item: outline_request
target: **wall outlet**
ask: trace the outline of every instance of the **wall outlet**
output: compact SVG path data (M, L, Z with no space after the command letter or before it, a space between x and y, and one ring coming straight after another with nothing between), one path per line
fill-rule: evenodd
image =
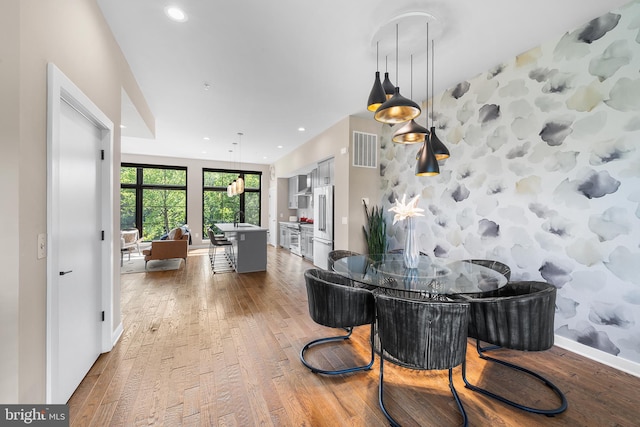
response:
M37 259L42 259L46 257L47 255L47 249L46 234L44 233L40 233L39 235L38 233L37 248Z

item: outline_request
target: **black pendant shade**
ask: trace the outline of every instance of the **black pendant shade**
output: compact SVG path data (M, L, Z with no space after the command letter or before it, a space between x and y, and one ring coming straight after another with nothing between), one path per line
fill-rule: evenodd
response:
M420 107L413 101L402 96L399 91L399 87L396 87L393 97L382 104L375 113L374 116L375 120L383 123L392 124L402 123L413 119L421 113Z
M370 111L375 112L380 106L383 103L387 100L382 84L380 80L380 72L376 71L375 75L375 79L368 100L367 109Z
M386 99L388 100L393 96L395 92L395 88L394 84L390 81L388 72L385 72L385 77L382 86L385 93Z
M429 141L425 141L423 145L419 150L415 172L415 176L434 176L439 174L439 166L437 161L431 148Z
M450 154L449 151L444 144L438 137L435 131L435 127L431 127L429 139L430 144L436 159L439 160L443 160L449 158Z
M404 144L413 144L423 142L428 138L429 132L426 128L420 125L413 120L412 119L395 132L392 138L393 142Z

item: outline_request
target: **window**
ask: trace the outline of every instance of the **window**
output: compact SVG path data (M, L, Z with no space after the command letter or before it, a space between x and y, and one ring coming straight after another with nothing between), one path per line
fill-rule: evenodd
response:
M137 228L141 233L142 238L147 241L159 238L171 229L185 224L187 216L186 207L187 194L186 167L155 166L128 164L123 164L121 168L121 229Z
M237 212L244 212L243 222L260 225L261 211L261 172L255 172L203 169L203 236L207 236L207 229L215 223L232 223L237 217ZM227 193L227 186L240 175L244 179L245 189L241 195L229 197Z

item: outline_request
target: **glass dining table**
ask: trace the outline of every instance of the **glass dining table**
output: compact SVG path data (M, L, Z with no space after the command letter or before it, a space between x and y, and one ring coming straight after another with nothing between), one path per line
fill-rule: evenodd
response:
M393 253L349 256L335 261L333 268L336 273L367 286L391 291L398 295L409 297L427 297L436 298L454 295L475 294L494 290L506 285L507 281L506 277L495 270L464 260L444 262L432 258L426 255L420 255L419 263L417 268L408 268L404 265L403 254Z

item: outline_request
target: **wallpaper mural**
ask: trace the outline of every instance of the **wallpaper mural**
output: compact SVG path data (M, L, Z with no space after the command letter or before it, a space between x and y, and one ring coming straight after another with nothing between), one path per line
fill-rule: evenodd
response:
M408 198L420 193L420 206L426 210L417 227L421 250L443 259L484 258L500 260L512 266L512 280L543 280L557 286L556 334L640 364L640 2L635 2L609 13L446 91L434 100L435 124L452 157L441 163L439 176L415 178L414 167L418 145L404 146L390 141L394 128L384 125L381 137L381 168L384 211L406 192ZM388 226L390 248L404 246L403 226Z

